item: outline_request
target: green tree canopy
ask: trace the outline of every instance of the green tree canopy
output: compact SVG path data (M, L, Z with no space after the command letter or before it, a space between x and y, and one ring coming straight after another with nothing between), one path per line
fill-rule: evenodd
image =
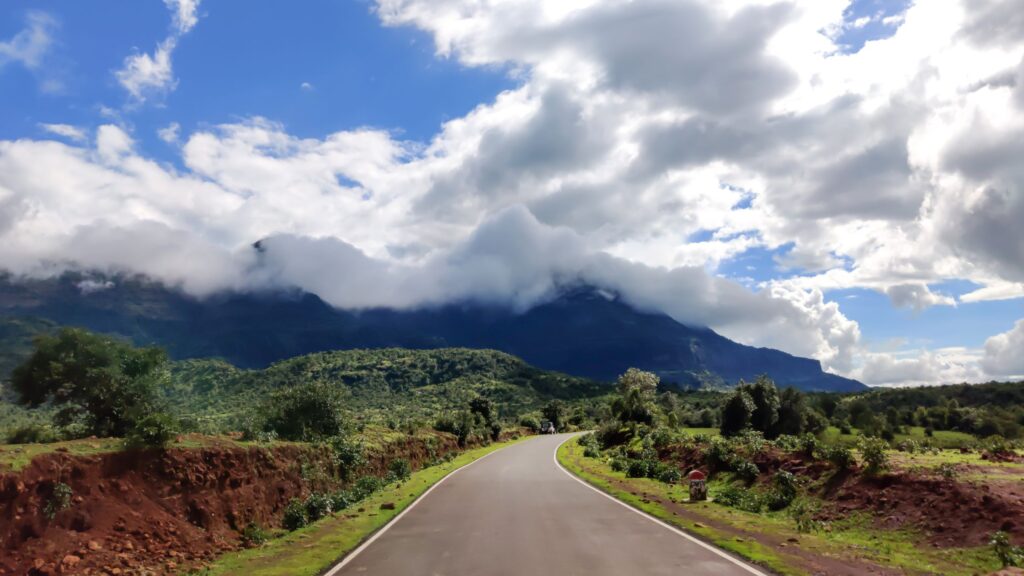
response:
M54 420L61 427L80 426L83 433L104 437L125 435L139 421L157 411L160 388L168 378L167 356L163 350L155 347L137 348L113 338L74 328L63 328L55 335L44 335L37 338L32 355L12 373L12 383L21 403L36 406L48 402L60 407Z
M660 380L658 376L652 373L634 368L630 368L617 379L617 397L613 400L612 411L617 418L624 422L637 422L649 424L653 422L656 411L655 397Z

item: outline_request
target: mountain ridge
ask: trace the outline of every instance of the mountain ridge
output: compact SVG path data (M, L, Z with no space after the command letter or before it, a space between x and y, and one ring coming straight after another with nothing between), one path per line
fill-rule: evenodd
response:
M611 293L585 286L565 290L554 299L520 312L501 305L469 302L409 310L379 309L352 311L333 308L316 295L299 291L219 294L201 300L142 278L117 277L89 283L90 290L82 290L82 282L92 277L69 273L55 279L26 281L7 278L0 280L0 313L18 317L39 317L58 324L82 326L91 330L119 334L139 344L161 344L176 359L217 357L243 368L265 368L275 362L311 353L350 349L403 348L424 349L460 347L493 349L512 354L539 368L608 382L630 366L657 372L666 382L682 387L727 387L765 373L782 385L810 391L856 391L868 388L859 382L824 372L819 362L768 348L757 348L735 343L710 329L684 325L664 314L638 311Z

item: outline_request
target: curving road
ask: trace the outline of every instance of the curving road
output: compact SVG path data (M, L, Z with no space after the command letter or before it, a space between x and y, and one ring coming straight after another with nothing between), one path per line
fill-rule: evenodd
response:
M570 434L539 437L499 450L450 475L372 538L329 571L327 575L440 576L520 575L566 576L641 575L748 575L764 573L626 506L581 482L554 462L554 451Z

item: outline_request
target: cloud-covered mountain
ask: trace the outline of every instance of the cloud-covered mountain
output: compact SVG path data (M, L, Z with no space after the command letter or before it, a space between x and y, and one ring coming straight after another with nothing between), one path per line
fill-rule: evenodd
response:
M46 318L57 323L120 334L138 342L165 345L175 358L222 357L240 366L261 367L285 358L322 350L396 347L419 348L463 347L495 349L511 353L539 367L609 381L632 365L657 372L668 382L684 386L725 386L766 373L780 383L808 390L858 390L863 384L822 371L819 361L795 357L780 351L737 344L708 329L685 326L664 314L639 311L611 292L584 286L563 289L553 299L522 311L504 304L472 302L404 310L381 308L351 311L334 308L315 295L299 291L263 293L226 293L200 300L142 279L98 279L69 274L55 280L0 283L0 311L6 314Z

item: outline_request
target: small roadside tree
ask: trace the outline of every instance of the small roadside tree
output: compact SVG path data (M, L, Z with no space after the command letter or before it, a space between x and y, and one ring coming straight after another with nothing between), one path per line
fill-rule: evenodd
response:
M275 391L263 406L264 420L263 426L265 430L274 431L281 438L291 440L321 440L344 434L346 430L346 421L344 409L344 401L347 394L343 388L320 383L311 383L289 387Z
M737 388L725 403L722 409L720 431L723 436L732 436L738 434L749 427L752 413L753 414L755 406L753 401L747 392L741 388Z
M13 371L11 381L21 403L34 407L48 401L59 407L54 419L57 426L76 428L81 434L105 437L123 437L131 431L137 423L158 412L160 407L159 390L169 378L166 353L157 347L136 348L120 340L75 328L64 328L54 335L44 335L36 339L33 354Z
M612 405L612 411L616 418L624 422L634 422L648 424L653 423L656 412L655 398L660 378L655 374L634 368L630 368L617 379L617 395Z

